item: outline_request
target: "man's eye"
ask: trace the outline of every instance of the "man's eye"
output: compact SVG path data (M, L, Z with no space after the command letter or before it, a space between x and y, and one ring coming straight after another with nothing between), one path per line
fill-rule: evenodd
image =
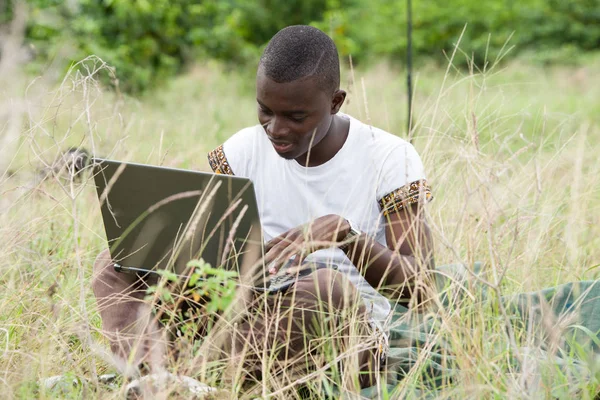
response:
M272 112L269 110L267 110L263 108L259 108L261 113L265 114L266 115L272 115Z
M295 122L299 123L303 122L306 118L306 116L302 116L304 117L290 117L291 120Z

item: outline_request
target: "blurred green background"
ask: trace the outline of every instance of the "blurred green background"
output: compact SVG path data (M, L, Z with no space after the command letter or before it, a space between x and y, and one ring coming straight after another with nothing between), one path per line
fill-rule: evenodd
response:
M205 59L218 59L233 67L255 66L261 50L272 35L285 26L295 24L312 24L330 34L338 45L341 57L347 62L350 54L355 65L366 67L375 60L387 59L397 62L404 62L406 50L406 1L373 0L38 0L26 0L30 12L25 35L34 61L27 66L34 74L51 64L65 67L93 53L116 68L121 91L138 93L161 84L166 79L181 72L194 61ZM480 68L485 68L486 64L521 56L543 64L580 63L588 51L600 49L600 0L488 0L420 1L413 1L414 51L417 63L432 60L445 65L464 29L459 49ZM0 3L0 21L10 21L17 0ZM470 61L463 62L465 68Z
M70 384L71 393L54 394L37 383L57 374L87 378L120 368L104 355L107 348L90 283L94 259L107 244L92 176L74 185L64 174L63 154L70 146L84 147L96 156L171 167L209 171L206 154L243 127L256 124L255 70L262 49L273 34L289 24L314 24L335 38L342 60L342 86L349 93L342 111L412 141L421 156L436 198L427 208L436 243L436 260L439 264L484 262L484 272L501 275L502 295L536 290L566 282L600 278L600 69L600 0L564 1L555 0L413 1L414 94L412 131L407 132L406 59L406 0L0 0L0 288L1 398L124 398L119 390L104 387L89 395ZM526 394L522 383L538 377L531 369L516 371L503 317L495 303L478 304L472 316L450 311L444 314L440 339L449 344L460 371L439 398L597 398L600 379L598 359L583 350L558 370L552 357L527 359L540 375ZM235 393L211 367L190 365L176 370ZM429 395L427 383L411 371L401 383L400 391ZM544 347L530 340L530 332L517 330L516 341L527 357ZM546 322L552 338L559 337L568 319ZM276 389L288 383L279 375L272 378ZM323 375L314 380L315 387L332 382Z

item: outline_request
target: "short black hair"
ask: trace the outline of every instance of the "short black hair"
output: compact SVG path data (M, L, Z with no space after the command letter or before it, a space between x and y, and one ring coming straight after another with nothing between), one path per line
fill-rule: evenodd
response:
M260 59L259 68L268 77L278 83L290 82L302 78L312 76L316 77L323 90L333 93L340 86L340 67L337 49L332 39L326 34L320 30L311 26L303 25L293 25L280 30L268 43Z

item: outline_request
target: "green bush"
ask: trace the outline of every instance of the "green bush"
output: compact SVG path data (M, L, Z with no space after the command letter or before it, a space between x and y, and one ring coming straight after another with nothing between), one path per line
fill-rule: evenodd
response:
M91 54L95 54L116 68L122 90L135 93L142 91L181 71L190 60L207 55L238 61L243 61L244 49L240 48L231 18L225 18L227 3L216 0L198 2L187 0L80 0L75 7L69 8L66 3L59 1L35 1L28 33L29 40L38 48L42 49L42 58L50 59L59 55L57 43L71 42L75 51L69 55L71 63Z
M596 0L583 0L568 2L557 0L538 0L508 1L492 0L483 2L474 0L456 0L451 2L438 1L413 1L413 50L416 55L445 62L452 52L456 44L459 43L459 54L463 53L480 66L506 56L513 56L524 50L555 50L563 47L585 51L600 49L600 2ZM406 26L407 14L405 1L370 0L348 0L337 2L329 12L330 21L324 21L319 27L325 27L329 24L338 27L332 31L334 35L338 34L336 40L344 40L344 36L352 39L353 46L349 49L355 60L364 61L374 56L384 56L404 60L406 55Z
M383 57L404 60L406 52L406 2L385 0L84 0L65 2L60 0L28 0L31 18L26 36L37 54L37 67L53 60L73 62L93 53L116 68L122 90L136 93L155 86L183 69L191 60L214 58L236 65L255 65L261 49L271 36L285 26L295 24L313 24L328 32L335 40L343 57L350 55L359 63ZM445 62L466 26L459 50L480 66L504 57L510 47L514 47L507 55L512 56L523 50L538 51L559 56L544 59L559 62L561 54L570 59L573 51L590 51L600 48L600 4L598 0L582 0L567 2L556 0L490 1L456 0L451 2L435 1L413 1L413 39L415 55L420 59L431 58ZM65 61L65 43L69 43L73 50ZM0 20L8 20L12 9L9 5Z

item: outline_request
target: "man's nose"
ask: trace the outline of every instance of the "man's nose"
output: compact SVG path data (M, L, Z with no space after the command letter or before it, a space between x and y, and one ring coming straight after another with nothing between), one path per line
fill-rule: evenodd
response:
M276 139L287 136L289 134L289 130L287 126L281 117L273 116L267 125L266 129L270 136Z

